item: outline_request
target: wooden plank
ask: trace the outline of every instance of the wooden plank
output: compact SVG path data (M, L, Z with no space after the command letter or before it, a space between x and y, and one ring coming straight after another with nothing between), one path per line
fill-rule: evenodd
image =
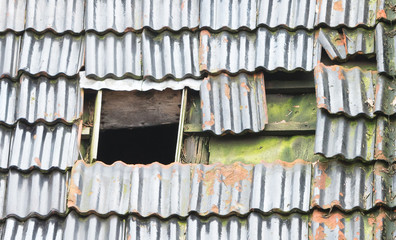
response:
M308 93L306 94L267 94L268 122L262 134L271 134L284 133L295 134L295 132L311 132L315 131L316 123L316 98L315 93ZM199 96L196 95L191 97L187 108L186 121L184 127L184 131L188 133L202 132L200 101Z
M189 136L185 137L183 147L181 162L184 163L205 164L209 164L209 137L204 136L192 135L193 136Z
M210 164L217 162L228 164L235 162L239 162L256 164L262 162L272 162L279 160L290 162L300 159L311 162L319 160L321 156L314 156L314 148L315 136L311 135L303 136L304 135L290 136L266 136L252 135L250 136L212 137L210 138L209 149L210 155L209 160Z
M175 162L180 162L180 158L181 154L183 139L184 126L185 116L187 101L188 92L187 88L184 88L182 94L181 108L180 115L178 130L177 141L176 145Z
M90 163L94 163L92 162L97 159L97 157L99 138L100 121L102 102L102 92L101 90L97 92L97 94L95 104L94 120L93 127L91 142L90 157Z
M103 101L101 119L101 129L120 129L153 126L165 124L179 123L181 96L181 91L176 91L169 89L162 91L145 91L147 92L133 91L129 92L123 91L103 91Z

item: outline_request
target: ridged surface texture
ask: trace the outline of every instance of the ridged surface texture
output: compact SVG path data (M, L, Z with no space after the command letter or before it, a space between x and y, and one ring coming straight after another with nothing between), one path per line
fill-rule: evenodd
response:
M14 34L15 33L9 32L5 32L7 33L0 34L0 76L1 78L5 77L9 77L14 78L17 74L19 54L21 42L21 37Z
M199 46L198 33L194 33L187 31L183 31L177 34L166 31L159 33L154 33L144 29L142 36L142 49L143 75L146 77L150 77L154 79L162 79L166 77L171 77L176 79L180 79L188 77L193 77L198 78L200 75L198 58Z
M351 28L360 25L370 26L374 26L376 19L377 1L363 0L321 0L317 2L317 11L316 16L315 25L325 25L331 27L342 26L346 26Z
M394 10L394 6L396 5L396 1L394 0L377 0L378 4L376 16L378 20L379 19L386 22L394 22L395 19L396 21L396 13Z
M330 58L330 59L347 60L351 56L357 54L361 54L375 56L375 30L368 30L361 28L351 29L353 30L346 29L342 29L342 33L335 29L329 29L323 28L319 30L318 41L321 46L322 46Z
M380 23L381 24L377 24L376 29L375 39L376 47L376 54L377 66L378 72L386 74L390 76L396 76L396 49L395 51L396 43L396 39L394 33L394 29L393 25Z
M0 169L6 169L8 166L9 154L11 143L13 129L0 125Z
M313 179L313 188L311 206L319 206L324 209L329 209L335 206L347 209L359 208L362 209L372 209L374 197L373 191L374 181L372 166L366 166L356 163L350 166L342 164L338 162L331 162L329 163L318 163L314 168Z
M253 75L249 75L242 73L234 77L223 74L208 77L202 82L200 91L202 115L202 129L211 131L218 135L230 130L235 133L240 133L246 130L257 132L262 131L268 121L266 99L265 93L264 74L260 73Z
M315 141L315 153L319 153L329 158L340 156L348 160L352 160L358 158L364 161L383 160L393 163L396 159L396 147L394 143L396 138L394 133L396 130L396 119L393 117L387 117L381 116L371 120L364 118L350 119L341 115L331 115L326 110L322 109L317 111L317 121Z
M236 30L242 28L255 29L256 25L257 11L257 0L244 0L240 1L224 0L201 0L200 3L201 8L200 15L200 28L209 28L215 30L221 29Z
M274 29L280 26L290 28L288 29L300 28L313 29L314 25L315 18L316 0L298 0L294 1L288 0L273 1L265 0L258 0L257 23L259 25L263 24L264 25Z
M86 61L85 63L86 73L87 77L100 78L104 78L108 77L117 78L121 78L127 76L134 78L142 78L141 51L141 34L129 32L120 37L119 37L112 33L109 33L103 36L99 36L93 33L86 33Z
M158 215L162 217L168 217L173 215L186 216L191 212L196 212L202 215L214 214L227 215L233 212L244 214L248 213L252 208L267 212L275 209L284 212L296 209L303 211L309 211L309 202L311 171L311 166L303 162L298 162L290 167L286 166L271 164L267 166L262 164L255 165L245 165L238 163L231 165L184 165L176 164L166 167L157 164L153 164L145 167L137 165L126 165L118 162L110 166L99 163L89 166L80 161L72 169L71 189L68 198L68 207L76 208L80 212L94 212L103 215L113 212L121 214L136 213L142 216Z
M49 173L43 173L39 171L33 171L30 173L24 174L15 170L11 170L7 173L2 173L0 193L1 201L3 201L3 211L1 217L2 218L13 216L18 218L23 219L29 216L38 216L43 217L52 214L64 214L66 211L66 201L68 173L62 173L57 171L53 171Z
M63 33L67 31L69 32L78 33L82 32L84 29L84 1L80 0L27 0L26 23L26 28L37 32L52 31L58 33Z
M396 82L391 79L381 75L378 75L376 71L364 70L357 67L350 69L340 66L327 66L320 64L315 69L315 77L317 104L318 108L323 108L328 110L331 114L342 113L348 116L355 117L359 115L365 115L372 118L378 113L389 115L395 114L396 110L396 94L394 90L396 87Z
M17 0L19 1L11 0L3 0L1 1L0 2L0 32L2 32L8 30L12 30L16 32L20 32L24 30L24 24L26 5L26 0Z
M52 33L47 33L43 35L37 35L29 31L26 31L23 36L21 51L19 62L19 69L32 75L56 76L61 75L72 76L77 75L83 63L84 51L84 45L83 36L74 36L67 34L60 36L56 36Z
M199 25L199 0L192 0L188 1L182 0L150 0L146 1L138 0L87 0L85 26L86 30L92 30L96 32L104 32L111 31L121 33L132 29L137 30L147 27L154 30L171 29L175 31L186 28L190 29L195 28Z
M52 168L56 168L64 170L72 166L78 157L78 126L74 125L69 126L59 123L54 126L47 126L42 123L37 123L34 127L30 127L22 123L18 123L14 132L13 137L10 154L9 167L15 167L22 170L28 170L34 167L44 170L48 170Z
M38 120L42 120L49 122L58 120L62 121L71 122L79 118L82 113L82 94L77 80L69 80L62 77L51 80L45 77L33 78L26 75L22 75L18 83L12 82L6 79L0 80L0 98L4 104L0 106L0 121L12 126L17 120L22 119L32 123Z
M311 71L314 67L317 61L319 48L314 46L314 35L303 30L298 30L293 34L283 29L272 32L260 26L255 32L240 31L237 33L230 33L225 31L218 33L210 33L205 30L200 32L199 62L201 70L207 71L213 73L224 71L231 73L236 73L240 71L254 71L258 68L263 68L270 71L278 69L286 70L290 71L300 69L307 71Z

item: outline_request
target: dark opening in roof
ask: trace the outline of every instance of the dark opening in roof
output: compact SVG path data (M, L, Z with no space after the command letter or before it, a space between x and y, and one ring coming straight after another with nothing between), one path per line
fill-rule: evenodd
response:
M153 162L159 162L165 164L169 164L173 162L175 157L176 143L177 140L178 124L172 124L168 125L164 125L147 127L130 129L104 130L101 131L99 140L98 155L97 159L106 163L111 164L118 160L120 160L128 164L149 164Z

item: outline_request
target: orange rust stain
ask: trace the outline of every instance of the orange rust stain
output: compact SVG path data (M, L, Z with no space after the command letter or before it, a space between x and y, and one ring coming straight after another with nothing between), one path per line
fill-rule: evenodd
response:
M212 209L211 207L212 212L217 213L219 212L218 206L214 204L213 206L212 204Z
M228 43L228 41L227 37L224 37L223 40L224 43Z
M226 82L224 85L225 89L225 93L226 97L230 100L230 88L228 84Z
M208 82L206 85L206 86L209 92L210 90L211 92L211 84Z
M355 219L355 222L357 222L361 219L360 218L358 215Z
M211 37L211 35L209 31L208 30L204 30L200 32L201 36L201 37L207 35L209 37Z
M344 196L344 195L341 191L339 194L340 196Z
M34 141L37 137L37 136L36 133L33 137Z
M318 188L319 189L325 189L326 187L326 180L328 177L328 176L325 171L327 167L327 164L323 163L319 163L318 168L319 166L319 170L321 170L321 174L314 179L314 187Z
M247 181L252 182L252 177L251 172L243 167L243 165L239 163L236 163L232 165L217 165L212 169L206 172L203 178L203 183L207 189L207 195L214 195L214 186L216 182L221 183L228 187L234 187L238 191L242 191L242 181Z
M204 104L204 103L201 99L201 110L203 108Z
M387 17L386 13L384 9L380 10L377 12L377 19L383 18L387 18Z
M345 80L345 77L342 71L342 68L339 68L338 71L338 79L341 80Z
M342 4L342 0L339 0L335 2L333 6L333 9L336 11L344 11L343 5Z
M321 226L319 226L316 230L315 236L315 240L319 240L326 239L326 234L324 232L324 228Z
M245 95L243 96L247 96L247 92L242 93Z
M69 192L68 197L68 206L74 206L76 202L77 195L81 195L82 193L81 191L76 184L75 184L73 179L71 179L70 184Z
M284 168L291 168L298 164L305 164L305 165L309 164L308 162L302 159L297 159L292 162L288 162L284 161L278 159L274 162L267 165L267 164L263 162L263 164L268 166L271 165L280 165Z
M185 9L184 8L185 1L182 1L181 6L181 10Z
M158 179L161 180L162 180L162 176L159 174L157 174Z
M215 114L211 113L211 120L210 121L206 121L205 120L204 125L209 127L214 125L215 121L214 119L214 115Z
M131 240L132 238L132 237L129 233L128 235L128 240Z
M39 158L37 157L35 157L34 160L36 164L40 167L41 167L41 162Z
M245 82L242 82L241 85L241 87L245 88L248 92L250 92L250 88L247 86Z
M344 108L340 107L339 110L340 111L342 111L340 112L344 111Z
M337 226L340 230L344 229L344 224L342 223L342 219L344 219L343 215L340 213L333 213L329 215L325 215L328 213L322 213L318 211L314 211L313 213L312 220L313 221L320 224L325 224L329 229L334 230Z

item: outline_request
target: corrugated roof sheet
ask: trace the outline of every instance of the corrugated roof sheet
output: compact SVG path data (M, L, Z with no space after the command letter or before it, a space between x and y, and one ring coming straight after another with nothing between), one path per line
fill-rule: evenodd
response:
M339 156L349 160L358 158L364 161L381 160L392 162L396 159L395 137L393 133L396 129L394 118L380 117L370 120L364 118L350 119L343 116L329 114L327 110L318 110L315 143L315 153L319 153L328 158Z
M350 69L340 66L326 66L320 63L315 69L316 95L318 108L323 108L327 110L332 114L341 113L354 117L361 115L373 118L378 113L392 115L396 113L396 92L393 90L396 89L396 82L382 75L378 75L376 71L364 70L358 67Z
M150 79L139 80L128 78L120 80L113 79L109 78L99 81L92 79L90 79L85 76L85 72L80 72L80 87L86 89L100 90L101 89L107 89L115 91L131 91L136 90L141 91L156 90L160 91L164 90L168 88L175 90L181 90L186 87L194 90L199 91L202 80L188 78L178 81L179 80L168 79L161 82L157 82Z
M374 26L376 19L377 1L346 0L322 0L317 2L317 9L315 25L325 25L331 27L336 27L341 25L346 26L351 28L362 25L367 26Z
M75 239L115 239L124 239L125 231L125 221L114 215L104 219L102 219L94 215L91 215L87 217L80 217L74 212L70 212L66 218L64 217L53 216L45 220L37 219L39 218L30 218L25 221L19 221L14 218L10 218L6 219L2 236L5 239L43 240L54 239L60 240Z
M48 126L42 123L38 123L32 127L19 122L16 127L13 136L8 167L16 167L22 170L27 170L35 167L44 170L48 170L54 168L64 170L72 166L78 158L78 126L76 125L69 126L59 123L54 126Z
M199 47L198 33L194 33L189 31L183 31L178 34L167 31L160 33L155 33L148 30L144 30L142 36L142 50L143 72L143 76L155 79L163 79L166 77L171 77L177 79L181 79L187 77L192 77L197 78L201 75L199 69L198 57Z
M22 219L31 216L38 216L42 217L51 215L52 214L64 214L66 211L66 199L67 189L68 173L62 173L58 171L53 171L50 173L42 173L39 171L35 170L28 174L21 173L15 170L9 170L9 173L1 173L0 203L3 203L1 219L12 216Z
M78 33L82 32L84 29L84 1L78 0L27 0L26 23L26 29L33 30L37 32L43 32L47 30L59 33L69 32Z
M20 77L20 81L16 83L6 79L0 80L0 97L6 104L0 106L0 121L4 122L12 126L17 120L22 119L32 123L38 120L43 120L49 122L57 120L71 122L79 118L82 114L82 93L77 80L68 80L63 77L58 77L57 79L51 80L46 77L41 77L36 79L24 74Z
M26 5L26 0L17 0L19 1L11 0L4 0L0 2L0 32L2 32L8 30L12 30L16 32L20 32L24 30L24 26L25 22L24 21L25 17Z
M128 32L121 36L118 36L112 33L101 36L91 33L86 33L86 63L85 61L86 74L88 77L99 78L124 78L122 77L142 78L141 45L141 35L136 33Z
M12 32L8 32L0 34L0 78L6 77L6 76L14 78L17 74L18 63L20 46L21 42L21 37L16 35Z
M355 208L366 209L370 209L374 206L373 195L374 187L373 167L355 163L352 165L346 165L333 161L328 163L319 163L315 165L313 176L313 189L311 207L318 206L324 209L329 209L335 206L350 210Z
M376 31L375 39L376 45L376 52L377 66L378 72L382 73L386 73L388 75L392 76L396 76L396 52L395 48L396 46L395 42L396 40L395 36L394 27L386 24L381 23L376 25Z
M378 6L376 15L377 19L388 22L393 22L395 19L396 21L396 13L394 9L394 7L396 3L394 0L378 0Z
M200 3L201 7L200 16L200 28L209 28L215 30L221 29L236 30L242 28L255 29L256 25L257 11L257 0L244 0L240 1L220 0L201 0Z
M266 101L265 93L264 74L260 73L252 75L242 73L234 77L222 74L205 78L201 85L200 91L202 114L202 129L211 131L218 135L230 130L235 133L240 133L246 130L257 132L262 131L268 121Z
M9 153L11 144L12 132L13 132L11 128L8 128L4 126L0 125L0 169L6 169L8 166Z
M262 0L258 0L257 20L257 24L260 25L262 24L271 28L275 28L280 26L290 28L288 29L302 28L313 29L315 20L316 0L299 0L295 1L287 0L274 1Z
M187 165L175 164L164 167L158 164L152 164L147 166L133 165L128 165L118 162L110 166L98 162L90 166L80 161L73 167L72 173L71 188L68 199L68 206L76 209L80 212L95 212L102 215L114 212L119 214L136 213L142 216L157 215L163 217L168 217L173 215L186 216L191 212L196 212L203 216L213 213L225 215L235 212L246 215L252 208L267 212L274 210L284 212L296 209L303 211L309 211L309 202L311 171L311 166L304 162L299 162L289 165L271 164L245 165L238 163L231 165Z
M361 28L351 29L343 28L341 33L336 29L321 28L318 35L318 42L324 49L330 58L330 59L347 60L351 56L357 54L361 54L370 55L374 56L375 52L375 34L374 30L369 30Z
M254 71L258 68L263 68L270 71L278 69L286 70L290 71L300 69L307 71L311 71L317 62L319 48L314 46L314 34L301 30L291 33L283 29L272 32L262 27L252 32L240 31L237 33L231 33L223 31L219 33L210 33L205 30L201 31L200 38L200 45L199 58L200 70L216 73L221 71L225 71L231 73L237 73L241 71Z
M130 1L116 0L112 1L102 0L87 0L86 26L86 30L93 30L96 32L104 32L111 31L120 33L132 30L139 30L146 26L154 30L171 29L175 31L186 28L190 29L195 28L199 25L199 0L192 0L188 1L180 0L156 0L144 1L136 0Z
M67 34L61 36L57 36L52 33L48 33L41 35L37 35L30 31L26 31L23 36L21 51L19 62L19 70L26 72L32 75L57 76L61 75L72 76L77 75L83 64L84 50L84 45L83 36L74 36Z

